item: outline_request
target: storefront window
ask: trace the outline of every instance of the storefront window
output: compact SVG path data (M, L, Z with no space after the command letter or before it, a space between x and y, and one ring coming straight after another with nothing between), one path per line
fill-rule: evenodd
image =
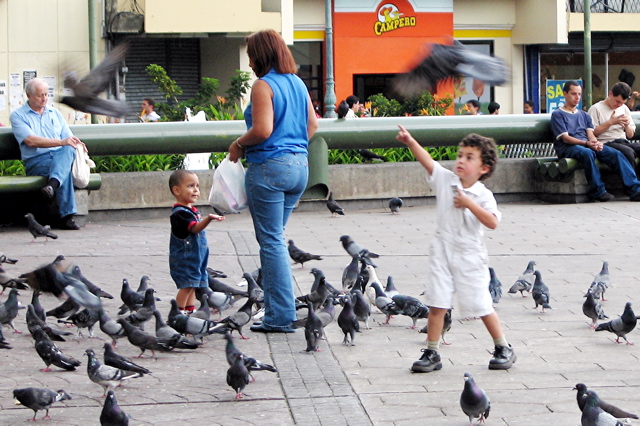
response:
M305 83L309 91L312 100L314 104L318 104L319 110L323 112L324 91L324 87L322 46L323 42L296 42L290 47L298 68L298 75Z

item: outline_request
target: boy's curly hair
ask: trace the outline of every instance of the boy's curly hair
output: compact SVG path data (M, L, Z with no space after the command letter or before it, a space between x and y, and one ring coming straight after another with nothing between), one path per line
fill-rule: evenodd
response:
M459 144L460 147L475 147L479 149L481 153L482 164L490 167L489 171L478 178L484 180L490 177L495 170L498 158L495 140L491 138L486 137L473 133L465 137Z

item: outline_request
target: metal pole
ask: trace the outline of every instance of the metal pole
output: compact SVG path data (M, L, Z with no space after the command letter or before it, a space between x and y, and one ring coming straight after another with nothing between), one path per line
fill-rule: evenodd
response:
M591 45L590 8L591 4L591 0L584 0L584 82L583 105L583 109L588 109L592 103L592 68Z
M335 106L336 98L334 86L333 55L333 40L332 17L332 0L325 0L325 37L326 59L326 69L325 92L325 96L324 100L325 106L325 118L334 118L338 115L335 112L336 107Z
M92 70L98 63L98 48L97 44L99 39L98 29L100 24L98 10L99 12L98 4L98 0L88 0L88 17L89 23L88 27L89 37L89 66ZM91 124L98 124L98 118L95 114L91 114Z

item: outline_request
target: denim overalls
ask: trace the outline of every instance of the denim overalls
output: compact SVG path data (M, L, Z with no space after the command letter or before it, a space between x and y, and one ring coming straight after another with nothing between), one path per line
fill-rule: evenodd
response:
M170 274L178 288L197 287L208 287L208 275L206 270L209 256L209 250L205 231L203 230L197 234L191 233L184 239L177 238L172 232L170 238L170 252L169 256L170 270ZM173 214L180 210L190 213L196 221L200 221L199 216L196 216L193 211L183 206L174 206L171 213Z

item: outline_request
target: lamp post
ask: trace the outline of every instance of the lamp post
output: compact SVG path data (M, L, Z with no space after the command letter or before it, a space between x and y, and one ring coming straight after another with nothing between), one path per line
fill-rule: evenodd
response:
M326 59L326 69L325 92L324 102L325 106L325 118L335 118L337 115L335 111L335 106L336 98L334 86L333 55L333 40L332 17L332 0L325 0L325 37Z
M89 67L91 71L98 63L98 48L97 44L100 37L98 31L100 28L97 0L88 0L88 16L89 24L88 28L89 36ZM98 118L95 114L91 114L91 124L98 124Z
M587 109L592 105L592 68L591 45L590 9L591 4L591 0L584 0L584 86L583 107Z

